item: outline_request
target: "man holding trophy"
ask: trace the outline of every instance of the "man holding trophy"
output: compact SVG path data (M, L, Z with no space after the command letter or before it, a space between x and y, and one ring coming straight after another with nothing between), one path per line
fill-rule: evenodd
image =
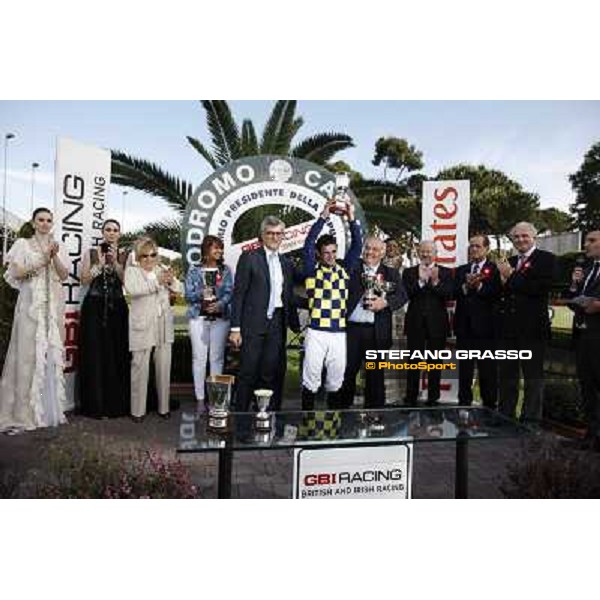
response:
M364 359L366 349L389 349L392 345L392 312L402 307L407 302L408 297L401 282L398 270L384 265L382 261L386 250L385 242L375 237L368 237L364 246L362 260L351 272L349 286L347 341L347 362L342 395L343 408L348 408L352 405L356 389L356 377ZM365 371L366 380L365 395L365 408L383 408L385 404L384 370L370 369Z
M304 270L305 286L308 299L309 323L306 335L302 381L302 410L313 410L316 396L321 385L323 367L327 370L325 388L328 393L327 401L330 408L336 408L341 405L340 390L342 386L346 364L346 325L349 271L359 260L362 236L359 224L355 219L354 207L348 199L343 187L338 184L338 192L334 198L327 202L320 216L311 227L304 246ZM341 213L342 203L349 222L351 237L351 246L343 261L337 262L337 243L334 236L326 234L317 239L332 210Z

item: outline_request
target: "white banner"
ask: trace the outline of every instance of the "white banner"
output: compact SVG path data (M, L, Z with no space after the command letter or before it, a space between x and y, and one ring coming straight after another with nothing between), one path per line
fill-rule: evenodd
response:
M409 499L411 495L412 471L412 444L406 443L382 446L360 446L340 448L294 449L293 497L297 499Z
M111 172L111 151L84 144L65 138L58 138L57 143L55 170L55 209L56 237L65 248L69 259L68 265L69 275L64 285L66 302L65 321L65 370L67 401L70 409L74 407L74 392L75 374L78 362L79 311L81 283L80 278L83 254L88 248L101 242L101 231L104 220Z
M470 204L470 180L457 180L455 181L427 181L423 183L422 212L422 224L421 239L435 241L437 253L436 263L452 269L468 261L468 247ZM450 400L456 400L458 381L441 378L441 400ZM454 307L454 302L450 302L448 307L450 322L452 322ZM422 384L426 389L427 379L422 377Z
M423 183L422 214L422 226L421 239L435 241L437 250L437 257L436 262L441 265L453 268L468 261L468 235L470 208L470 180L459 180L457 181L427 181Z

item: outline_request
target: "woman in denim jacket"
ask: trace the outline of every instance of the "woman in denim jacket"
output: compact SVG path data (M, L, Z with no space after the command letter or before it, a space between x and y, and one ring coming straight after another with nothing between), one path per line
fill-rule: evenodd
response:
M230 326L230 309L233 287L233 276L230 268L223 263L224 243L216 236L208 235L204 238L201 248L202 258L201 265L189 267L185 283L185 297L189 307L187 313L189 320L189 329L192 346L192 366L195 394L199 410L205 407L205 379L207 358L210 358L210 371L212 375L222 374L224 362L225 348ZM216 269L216 299L205 298L202 269Z

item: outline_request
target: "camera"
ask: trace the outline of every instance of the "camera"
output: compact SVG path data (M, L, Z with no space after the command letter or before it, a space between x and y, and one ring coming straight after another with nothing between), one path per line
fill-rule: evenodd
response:
M102 242L99 246L100 249L102 253L103 254L109 253L108 252L110 248L110 244L107 242Z

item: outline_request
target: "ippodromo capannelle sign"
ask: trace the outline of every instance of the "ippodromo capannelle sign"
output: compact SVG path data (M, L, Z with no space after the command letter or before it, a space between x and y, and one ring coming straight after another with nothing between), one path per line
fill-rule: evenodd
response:
M244 158L230 163L211 174L196 190L187 205L182 225L181 245L184 261L189 264L199 264L201 257L200 247L206 234L216 235L223 240L225 247L225 262L234 268L241 252L255 244L258 238L231 243L235 222L246 212L256 207L270 205L298 207L310 215L305 222L287 227L281 248L281 252L288 252L302 247L304 240L312 222L321 212L327 199L333 196L335 189L335 175L322 167L302 159L265 155ZM333 214L324 230L334 234L338 243L338 256L344 256L349 241L349 232L345 219ZM366 230L365 214L351 190L349 196L356 208L356 217Z

